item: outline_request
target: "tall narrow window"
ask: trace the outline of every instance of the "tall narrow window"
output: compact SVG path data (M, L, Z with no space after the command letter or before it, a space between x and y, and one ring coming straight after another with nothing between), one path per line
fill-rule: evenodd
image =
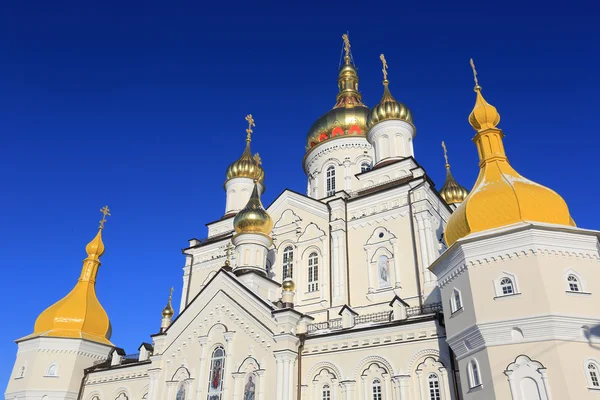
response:
M225 357L225 353L223 347L218 346L213 352L211 359L211 365L209 375L208 397L206 398L209 400L221 400L222 394L223 380Z
M501 279L500 284L502 292L502 295L507 295L514 294L514 287L513 283L511 279L507 277L505 277Z
M587 370L590 386L594 388L600 388L599 372L596 364L592 362L589 362L587 366Z
M316 252L314 252L309 255L308 260L308 292L318 291L318 256Z
M382 387L381 382L379 379L375 379L372 384L372 400L382 400Z
M472 388L477 387L481 385L481 380L477 362L475 360L471 360L469 364L469 373L470 387Z
M437 375L433 373L431 373L428 377L429 399L430 400L441 400L441 396L440 389L439 379Z
M322 400L331 400L331 393L330 386L326 384L325 384L322 389Z
M361 165L361 173L363 173L369 171L371 168L370 164L366 162L363 162Z
M463 308L461 294L459 290L455 288L452 295L450 303L452 313L453 313Z
M326 196L330 196L334 194L335 194L336 189L335 184L335 167L333 166L329 166L326 171Z
M185 400L186 396L185 387L186 386L182 383L179 388L176 395L176 400Z
M283 253L282 270L282 279L289 278L293 278L293 246L289 246L284 249Z
M567 279L569 290L573 292L579 292L580 290L580 286L579 279L574 275L569 275Z

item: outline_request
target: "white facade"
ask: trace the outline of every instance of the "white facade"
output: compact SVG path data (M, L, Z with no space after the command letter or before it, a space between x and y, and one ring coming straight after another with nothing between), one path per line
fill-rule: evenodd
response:
M368 141L373 146L374 152L375 166L383 161L394 159L400 159L408 157L414 157L413 140L416 134L414 124L403 120L386 120L377 124L370 129L368 133Z

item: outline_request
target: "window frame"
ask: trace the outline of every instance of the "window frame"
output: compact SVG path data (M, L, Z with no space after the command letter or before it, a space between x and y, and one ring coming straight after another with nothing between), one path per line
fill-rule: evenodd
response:
M218 396L219 399L222 399L225 375L225 364L227 360L226 355L225 349L223 345L219 344L220 345L215 346L211 354L208 375L208 382L207 395L209 399L212 396ZM212 387L212 384L214 364L217 360L221 360L220 371L221 369L220 386L217 391L211 391ZM222 356L214 356L218 349L222 351Z
M49 364L46 370L45 377L50 377L55 378L59 377L59 365L54 360L53 362ZM54 368L55 370L53 374L51 374L51 369Z
M324 400L332 400L330 384L324 384L321 389L321 399Z
M371 164L371 163L367 161L362 161L360 165L360 173L362 173L370 171L372 169Z
M442 399L441 394L441 387L439 377L438 375L432 372L433 373L429 373L427 380L427 386L429 393L429 400L440 400ZM438 386L432 386L432 384L436 385Z
M592 390L596 390L600 391L600 364L594 359L587 359L584 363L584 370L588 386L588 389Z
M325 170L325 191L326 197L328 197L334 195L336 191L336 169L334 165L328 165Z
M572 273L567 275L566 279L567 287L567 291L570 292L575 293L579 293L583 292L581 282L579 278L574 274L573 275Z
M516 293L513 280L510 277L504 276L500 279L499 286L500 284L501 294L503 296L512 295Z
M307 262L307 292L315 292L319 291L319 255L316 251L312 251L308 257Z
M371 386L372 400L382 400L383 398L383 386L381 380L378 378L372 379Z
M293 279L293 275L294 251L294 246L290 245L286 245L282 253L282 281L288 277Z
M455 287L452 291L450 300L451 314L454 314L464 309L464 304L462 298L462 294L460 290ZM457 300L458 298L458 302L457 304Z
M480 369L477 360L474 358L469 361L467 370L468 372L468 381L470 389L478 388L482 386L482 382Z

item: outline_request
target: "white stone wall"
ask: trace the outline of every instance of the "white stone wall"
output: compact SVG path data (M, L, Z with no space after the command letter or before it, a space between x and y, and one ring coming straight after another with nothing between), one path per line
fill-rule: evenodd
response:
M373 146L375 165L385 160L398 158L414 157L413 140L416 132L414 125L405 121L397 120L389 120L378 123L368 131L368 142Z

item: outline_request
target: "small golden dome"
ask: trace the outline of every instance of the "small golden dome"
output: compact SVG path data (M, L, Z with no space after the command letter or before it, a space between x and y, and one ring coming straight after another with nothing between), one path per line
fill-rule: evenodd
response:
M246 206L240 211L236 215L234 219L234 227L237 234L244 233L259 233L267 236L270 234L273 227L273 222L270 216L264 208L260 200L257 181L255 181L254 189Z
M258 153L252 156L250 145L251 140L248 138L246 142L246 147L241 157L230 165L229 166L226 173L226 181L235 178L248 178L259 182L264 185L264 173Z
M345 136L359 136L366 137L366 121L369 110L362 102L362 96L358 89L359 80L356 68L351 62L349 46L347 42L346 56L344 58L344 63L339 70L338 81L338 87L339 91L336 98L336 103L333 109L321 116L311 127L308 132L306 149L309 151L321 143L330 139Z
M511 166L504 151L503 140L504 134L496 126L499 121L499 115L494 107L487 103L481 93L481 88L477 85L476 89L477 97L476 104L469 120L477 132L473 139L478 149L480 160L480 172L473 189L451 216L445 229L445 240L449 246L461 238L474 233L526 221L575 226L567 205L563 198L552 190L525 178Z
M106 221L104 217L96 236L86 247L88 257L84 260L81 274L74 288L63 298L42 312L36 320L33 334L27 337L35 337L46 336L84 339L112 346L110 339L112 332L110 321L106 312L97 298L95 290L95 283L98 269L101 264L99 258L104 254L104 245L102 241L103 224ZM104 215L108 215L108 207Z
M165 307L162 312L162 316L165 318L172 318L174 314L174 310L172 306L172 296L173 288L170 289L170 294L169 296L167 305Z
M371 129L375 125L380 122L388 120L403 120L412 123L413 121L411 112L407 106L397 101L392 95L389 89L389 82L386 78L383 83L384 87L384 92L381 101L371 109L368 115L366 125L367 129Z
M442 146L444 150L444 155L446 162L446 180L444 184L439 193L444 200L448 204L457 204L462 202L466 198L468 194L468 190L459 184L454 178L451 173L447 153L447 149L445 144L442 140Z
M282 283L282 289L283 291L292 292L295 290L295 284L292 278L288 277L284 279Z

